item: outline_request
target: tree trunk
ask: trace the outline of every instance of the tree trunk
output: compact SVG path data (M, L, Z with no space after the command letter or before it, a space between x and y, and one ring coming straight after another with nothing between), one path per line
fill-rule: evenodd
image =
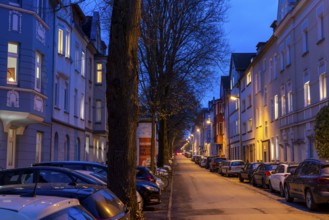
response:
M152 120L151 124L152 122L151 130L152 128L151 141L151 169L155 174L155 158L154 160L155 154L154 156L155 150L155 144L156 136L155 117L155 111L152 110L152 117L151 115L152 119Z
M131 208L131 218L135 219L137 207L136 198L136 132L138 117L138 66L137 51L139 31L140 13L140 0L114 0L111 24L111 29L107 70L107 98L108 120L109 131L108 164L108 187L126 204Z

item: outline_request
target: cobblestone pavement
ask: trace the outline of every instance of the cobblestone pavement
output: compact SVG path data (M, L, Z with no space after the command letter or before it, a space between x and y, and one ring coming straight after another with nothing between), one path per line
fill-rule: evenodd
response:
M144 211L143 212L145 220L167 220L168 211L170 194L171 190L172 175L171 174L169 181L167 189L162 192L161 197L161 203L157 205L146 207Z

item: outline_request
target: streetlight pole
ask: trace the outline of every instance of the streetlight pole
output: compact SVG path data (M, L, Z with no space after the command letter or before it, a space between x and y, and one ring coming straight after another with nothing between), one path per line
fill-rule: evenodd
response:
M210 127L210 139L209 144L210 146L208 154L209 152L209 157L211 155L212 151L212 144L213 136L212 132L213 134L212 127L212 122L210 118L208 118L207 123Z
M201 137L200 130L198 127L197 130L196 130L198 134L197 148L198 150L200 147L201 138L200 135ZM195 151L195 153L196 153L196 152Z

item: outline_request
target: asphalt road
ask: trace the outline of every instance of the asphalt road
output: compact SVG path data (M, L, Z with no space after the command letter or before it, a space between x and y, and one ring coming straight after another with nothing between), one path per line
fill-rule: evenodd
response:
M193 220L198 219L202 220L227 219L251 219L256 220L258 219L265 220L284 219L295 220L329 219L329 205L321 207L320 210L314 213L308 211L304 203L300 201L292 203L288 203L278 195L271 193L267 190L251 186L249 183L240 183L236 177L223 177L216 173L211 173L207 170L198 166L188 158L181 156L177 156L175 161L173 177L173 182L172 195L169 201L168 219L175 220Z

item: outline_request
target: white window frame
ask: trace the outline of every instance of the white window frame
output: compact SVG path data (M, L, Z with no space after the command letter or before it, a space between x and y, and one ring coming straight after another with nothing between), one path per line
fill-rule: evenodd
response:
M65 49L65 56L66 58L70 58L70 31L68 30L66 30L65 41L66 46Z
M278 95L275 95L274 98L274 118L275 120L278 119L279 115L279 104Z
M292 112L293 110L293 95L292 91L289 91L287 94L288 108L288 113Z
M310 89L310 81L308 81L304 83L304 105L305 107L311 104L311 100Z
M36 50L35 59L35 90L39 91L40 93L41 89L42 75L42 55L37 51Z
M18 44L13 42L9 42L8 44L8 48L7 67L7 84L17 85L18 66Z
M63 29L59 28L58 31L58 54L64 55L63 54L64 50L63 37L64 34Z
M81 74L84 78L85 77L85 73L86 63L86 55L84 51L82 51L81 54Z
M319 76L319 84L320 96L320 100L323 100L327 98L327 78L325 73L321 73Z
M85 95L83 94L81 94L80 105L80 119L84 120L85 118Z

